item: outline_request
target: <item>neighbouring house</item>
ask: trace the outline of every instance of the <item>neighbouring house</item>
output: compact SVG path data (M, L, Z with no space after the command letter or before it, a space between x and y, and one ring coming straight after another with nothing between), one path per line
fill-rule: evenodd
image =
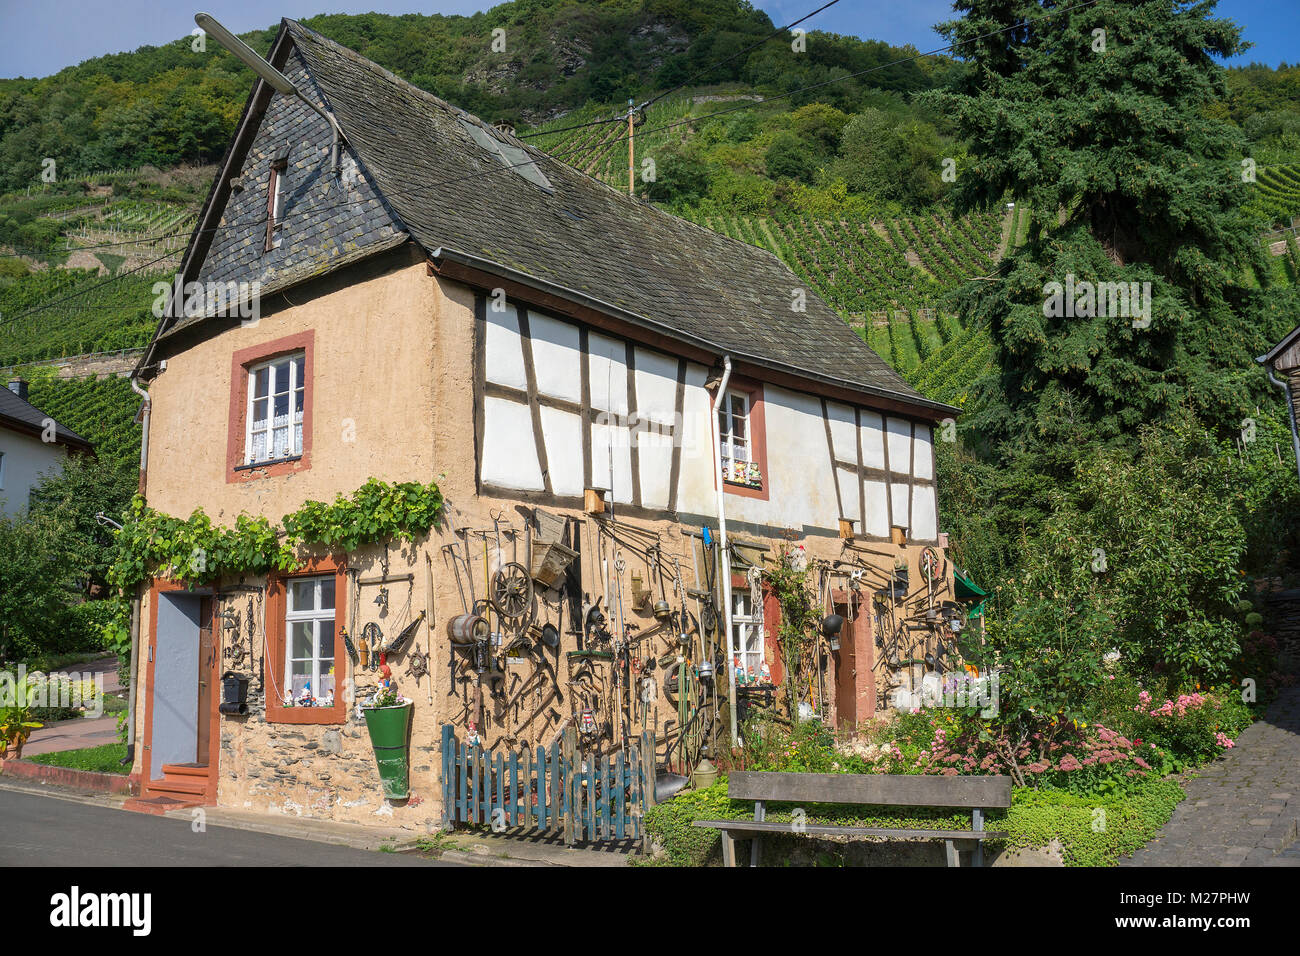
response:
M0 390L0 513L15 515L25 513L28 507L31 490L38 485L43 477L62 466L68 455L74 453L94 453L90 443L28 402L28 382L18 378L9 381L7 390Z
M758 573L783 548L800 548L828 585L821 600L846 619L835 650L824 649L813 707L843 726L871 717L907 662L905 611L953 591L937 511L933 429L958 411L917 394L774 255L699 227L600 183L288 19L268 55L303 98L255 85L182 262L178 288L135 375L151 394L143 490L151 507L182 518L200 506L219 524L246 513L277 521L310 500L329 501L375 479L438 483L448 501L446 520L418 544L315 554L294 574L237 577L200 590L156 579L142 597L136 767L145 787L137 808L156 810L189 802L420 828L440 822L439 749L444 725L492 744L546 743L577 726L595 747L618 747L623 729L656 731L659 763L689 770L708 734L678 733L678 699L661 659L718 665L716 688L729 699L732 674L746 697L782 680L778 604ZM351 659L362 638L377 648L414 623L409 646L389 660L401 692L415 701L410 743L411 799L386 801L357 701L371 694L379 675ZM483 606L510 561L528 564L534 599L518 619ZM188 308L191 283L257 297L243 316ZM245 713L221 714L216 684L227 671L249 678ZM889 634L881 634L873 596L899 608ZM449 632L478 613L489 621L483 636ZM342 137L335 171L331 124L302 100L328 109ZM720 560L720 502L732 547ZM560 556L554 577L530 562ZM877 637L893 658L879 667Z
M1300 326L1297 326L1276 345L1265 354L1256 358L1257 362L1264 366L1272 383L1284 392L1286 398L1297 468L1300 472L1300 429L1296 426L1300 412Z

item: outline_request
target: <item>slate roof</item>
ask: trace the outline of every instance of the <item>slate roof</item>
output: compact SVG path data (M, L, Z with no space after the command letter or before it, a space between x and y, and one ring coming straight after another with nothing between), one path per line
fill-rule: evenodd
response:
M736 358L946 413L957 409L923 398L890 367L776 256L679 218L602 183L403 80L368 59L287 18L276 44L288 37L342 128L347 144L411 238L430 255L440 249L491 263L610 306ZM531 159L543 177L521 175L482 145L486 135L508 155ZM795 289L806 289L805 311L792 309Z
M49 416L7 388L0 387L0 428L7 428L39 437L45 431L45 423ZM92 446L86 439L55 421L55 433L56 441L74 448L92 450Z

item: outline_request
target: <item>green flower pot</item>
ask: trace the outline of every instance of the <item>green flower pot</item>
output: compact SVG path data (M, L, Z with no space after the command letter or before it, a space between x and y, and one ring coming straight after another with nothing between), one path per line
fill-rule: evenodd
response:
M409 763L407 741L413 704L408 703L376 708L363 708L363 713L376 758L384 796L393 799L406 799L409 795Z

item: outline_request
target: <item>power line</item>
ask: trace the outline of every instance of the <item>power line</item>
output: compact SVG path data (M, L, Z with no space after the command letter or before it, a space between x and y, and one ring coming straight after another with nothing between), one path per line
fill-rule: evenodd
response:
M830 0L827 3L808 14L776 30L761 40L739 51L726 59L712 65L698 72L676 86L655 96L640 106L637 110L643 110L669 95L691 84L696 80L706 75L763 45L779 35L787 32L794 27L839 2L839 0Z
M1023 28L1026 24L1058 16L1071 11L1095 5L1101 0L1085 0L1083 2L1022 21L1013 25L964 39L956 43L933 50L904 57L870 68L830 79L808 86L765 97L758 101L746 101L735 106L640 130L642 136L657 132L695 123L714 117L775 102L801 93L808 92L836 83L854 79L924 57L936 55L954 50L957 46ZM625 135L613 142L625 141L629 138Z
M9 325L25 317L54 307L62 303L82 296L120 281L130 275L139 272L167 258L174 256L175 252L170 252L164 255L125 272L118 273L108 279L53 301L41 304L0 322L0 326Z
M642 130L642 136L765 104L847 80L853 79L925 57L951 51L960 44L954 43L933 50L904 57L870 68L771 96L759 101L747 101L736 106ZM534 158L522 162L503 164L485 171L436 183L424 184L404 190L381 190L373 199L412 194L469 181L535 163ZM1079 3L1024 20L1012 25L964 39L959 43L965 44L1022 28L1027 24L1053 18L1072 11L1095 5L1101 0L1085 0ZM112 283L176 254L172 251L139 267L117 274L104 282L50 303L35 307L1 324L7 324ZM298 215L313 215L372 199L357 199L304 211ZM617 143L627 141L628 135L613 138L601 148L602 154ZM573 155L576 150L558 154L551 154L540 151L541 155L563 162L560 157ZM193 231L190 238L224 227L216 226ZM227 223L224 228L234 229L245 223ZM622 117L602 123L621 122Z
M689 85L699 78L708 74L759 47L838 2L840 0L829 0L829 2L808 14L774 31L755 43L741 50L729 57L699 71L678 85L658 94L635 108L633 112L640 112L675 92ZM579 130L614 122L618 122L626 118L626 113L612 119L600 120L521 135L516 137L521 140Z

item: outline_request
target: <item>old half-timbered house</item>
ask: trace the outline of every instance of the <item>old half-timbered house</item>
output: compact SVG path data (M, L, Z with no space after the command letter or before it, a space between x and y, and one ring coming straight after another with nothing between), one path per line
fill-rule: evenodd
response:
M309 554L291 573L235 576L201 588L160 576L141 596L136 769L143 781L142 810L205 803L330 819L424 827L439 822L442 728L495 742L548 744L571 727L604 750L653 730L659 764L686 770L713 739L728 745L730 700L756 699L784 674L776 632L780 613L760 573L784 548L834 574L824 605L846 619L807 699L819 716L850 728L882 706L891 668L880 665L873 593L901 600L949 590L935 492L934 429L957 411L918 395L777 258L616 191L408 83L313 31L286 19L268 57L302 96L255 85L187 250L174 295L135 376L150 396L142 490L151 508L183 518L199 508L225 526L244 513L278 521L304 504L350 494L368 481L438 483L448 503L443 522L415 544ZM408 800L384 799L373 748L357 707L381 677L352 654L361 641L382 649L400 631L410 642L388 660L400 693L413 700ZM716 723L684 742L679 698L702 680L723 700ZM528 568L516 617L484 600L512 561ZM192 284L232 291L242 309L190 308ZM217 682L229 671L247 679L246 697L224 714Z

